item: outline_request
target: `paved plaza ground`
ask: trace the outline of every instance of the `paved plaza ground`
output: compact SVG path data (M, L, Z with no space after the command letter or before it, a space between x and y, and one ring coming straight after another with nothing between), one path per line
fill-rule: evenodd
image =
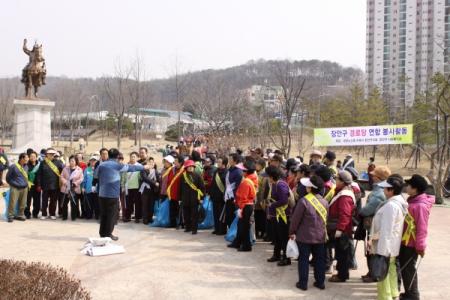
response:
M209 231L202 231L196 236L172 229L150 228L142 224L126 223L119 223L115 232L120 238L119 242L126 248L125 254L102 257L90 257L80 254L79 251L88 237L97 236L98 224L94 221L57 221L46 220L31 220L9 224L0 220L0 233L1 239L0 258L9 258L19 260L46 262L63 267L80 279L85 287L90 290L94 299L226 299L297 299L301 298L318 299L376 299L376 284L365 284L360 281L359 276L367 272L362 245L356 250L360 269L351 272L351 280L344 284L327 284L325 292L312 287L312 277L309 290L304 292L294 288L297 277L297 262L287 267L278 267L265 261L271 255L272 245L259 242L251 253L239 253L232 249L227 248L223 237L212 236ZM429 247L420 268L420 288L423 299L450 299L450 209L446 207L433 207L430 223ZM4 211L4 204L1 200L0 211Z

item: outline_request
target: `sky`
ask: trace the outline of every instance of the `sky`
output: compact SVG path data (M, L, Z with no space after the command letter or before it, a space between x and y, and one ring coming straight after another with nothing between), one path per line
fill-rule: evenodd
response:
M115 63L128 64L136 55L142 58L148 79L172 76L176 65L181 72L213 68L218 69L243 64L253 59L289 59L293 60L314 59L335 61L345 66L364 68L365 61L365 38L366 0L145 0L19 0L7 1L0 1L0 77L19 76L28 59L21 49L24 37L28 39L29 48L37 41L43 44L43 53L46 60L48 76L97 77L114 73Z

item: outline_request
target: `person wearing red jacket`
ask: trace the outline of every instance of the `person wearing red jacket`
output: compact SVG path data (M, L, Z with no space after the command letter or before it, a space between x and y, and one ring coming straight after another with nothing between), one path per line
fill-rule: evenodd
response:
M170 219L170 227L176 228L178 224L177 223L177 218L180 213L180 196L179 198L180 182L181 176L184 170L183 163L184 165L184 158L181 156L177 156L174 162L174 166L170 172L168 176L168 182L167 195L169 199L170 207L169 211Z
M428 222L431 209L435 201L435 197L425 193L428 183L424 177L414 174L409 180L405 180L407 186L406 191L409 196L407 200L408 204L408 214L405 219L401 246L399 256L401 274L405 292L399 295L401 300L420 300L418 285L416 264L419 254L422 258L425 255L426 243L428 232Z
M248 157L242 166L241 164L237 165L243 170L244 175L242 180L237 189L236 194L235 203L238 208L238 217L239 217L236 237L232 243L227 247L233 248L237 248L238 251L247 252L252 250L250 239L250 219L253 213L254 206L258 184L258 178L256 174L255 175L256 167L255 161L252 158Z
M352 175L347 171L340 171L336 179L336 191L337 193L330 203L328 221L327 225L328 229L328 235L330 239L334 239L335 247L335 255L337 262L336 268L338 272L329 279L330 282L345 282L349 277L349 270L351 266L353 242L352 239L352 217L355 206L355 196L352 187Z

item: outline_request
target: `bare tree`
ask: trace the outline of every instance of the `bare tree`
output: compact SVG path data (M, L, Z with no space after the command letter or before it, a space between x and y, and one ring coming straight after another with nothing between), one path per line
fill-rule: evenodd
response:
M268 134L275 146L279 148L288 156L289 156L291 150L292 142L291 121L292 122L294 114L298 112L301 104L301 99L300 97L304 88L306 80L294 63L286 60L284 61L275 61L271 62L271 72L278 85L282 87L282 97L280 97L279 102L281 115L281 119L278 126L271 128L278 133L280 144L273 138L272 134Z
M121 140L125 115L129 110L130 106L129 91L129 86L131 78L132 70L129 66L124 66L117 60L115 67L114 77L104 77L103 80L104 87L104 91L109 102L111 106L111 110L117 122L116 124L117 130L117 146L120 150Z
M11 78L0 81L0 122L1 136L1 140L0 144L4 144L6 138L7 132L11 133L12 128L13 124L13 99L19 94L19 90L20 86L18 78Z
M147 100L150 93L150 88L146 81L147 77L146 69L144 61L142 57L137 53L130 65L131 70L131 74L130 79L128 86L128 90L129 96L133 110L135 119L134 138L134 143L135 147L138 143L140 148L142 144L142 113L141 109L147 107L149 102Z

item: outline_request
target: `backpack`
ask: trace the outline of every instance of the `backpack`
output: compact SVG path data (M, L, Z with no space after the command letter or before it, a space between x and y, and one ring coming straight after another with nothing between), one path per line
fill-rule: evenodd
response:
M288 207L290 208L294 208L296 205L296 198L294 193L289 187L288 185L289 194L288 199ZM287 185L286 181L285 184Z

